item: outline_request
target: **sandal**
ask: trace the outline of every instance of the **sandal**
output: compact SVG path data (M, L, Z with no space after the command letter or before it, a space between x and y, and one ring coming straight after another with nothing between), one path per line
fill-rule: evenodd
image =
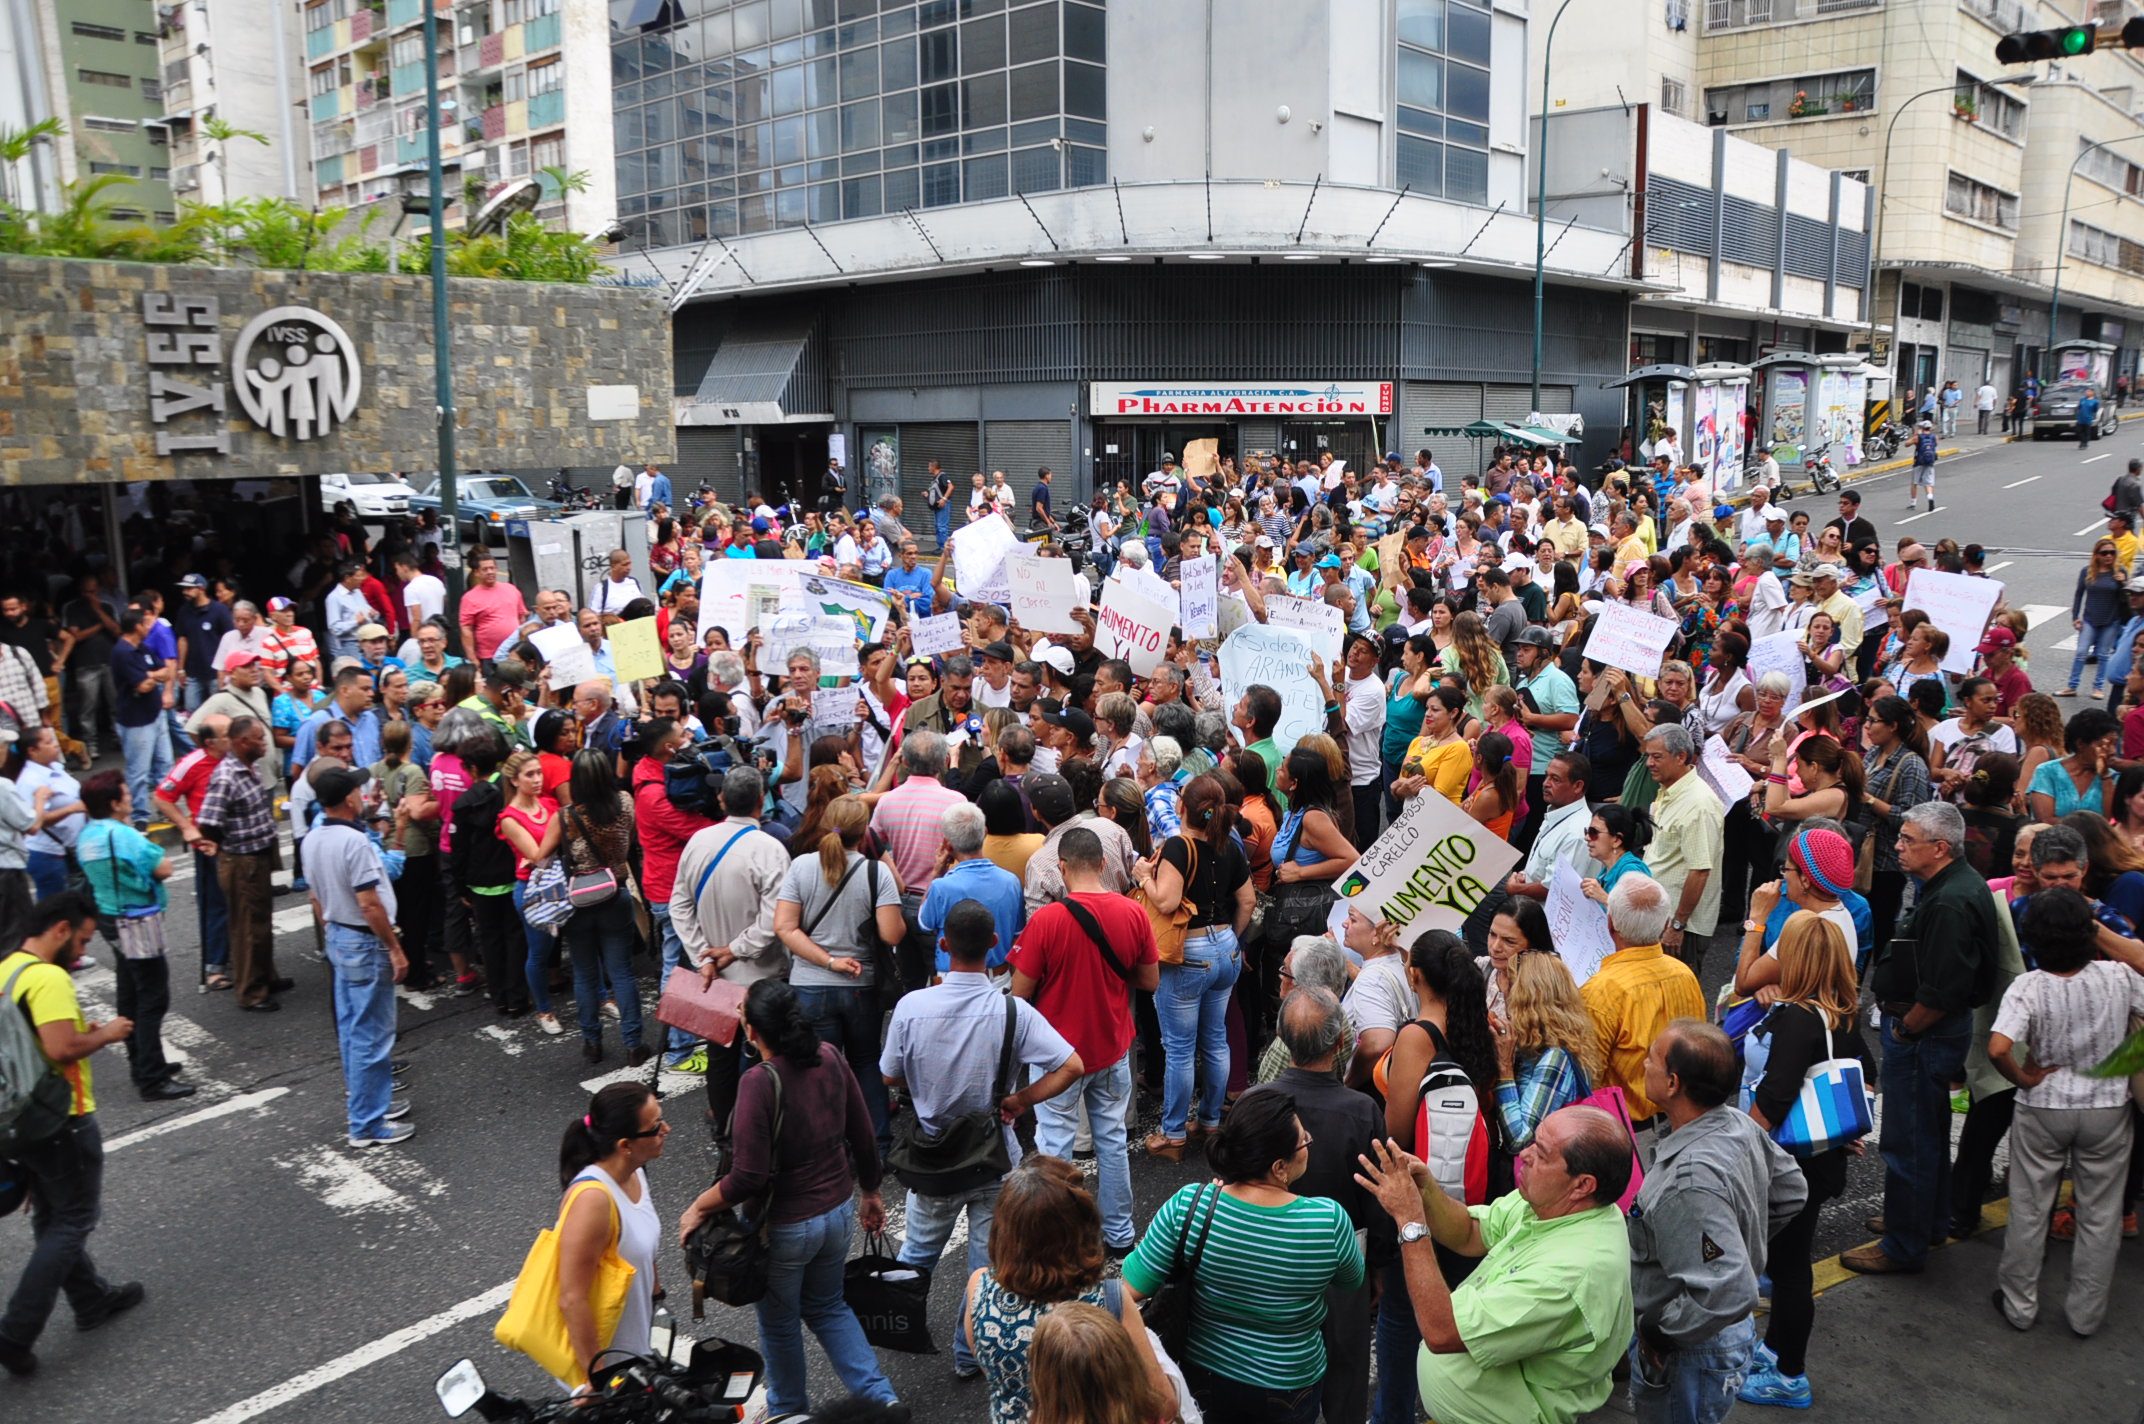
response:
M2078 688L2071 686L2059 690L2055 695L2063 697L2074 697L2078 695Z
M227 975L220 973L212 973L207 976L204 982L204 988L209 991L226 991L233 988L233 981Z
M1148 1155L1178 1162L1182 1160L1187 1143L1186 1139L1171 1139L1158 1132L1145 1138L1144 1147Z

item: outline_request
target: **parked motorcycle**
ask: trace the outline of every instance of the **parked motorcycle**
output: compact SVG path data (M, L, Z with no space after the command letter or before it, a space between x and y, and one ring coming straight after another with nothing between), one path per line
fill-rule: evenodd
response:
M1831 446L1828 442L1822 445L1806 449L1803 453L1803 470L1810 478L1814 492L1819 494L1839 490L1841 482L1833 469L1829 455Z
M549 498L558 503L563 512L577 512L596 509L604 507L594 491L582 489L574 485L562 471L550 479Z

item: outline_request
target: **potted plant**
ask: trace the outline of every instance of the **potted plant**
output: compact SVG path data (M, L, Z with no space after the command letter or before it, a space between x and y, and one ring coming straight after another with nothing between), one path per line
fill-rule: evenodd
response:
M1788 107L1788 117L1799 118L1804 116L1809 112L1806 91L1797 90Z
M1855 112L1858 104L1858 96L1848 91L1834 94L1833 99L1841 113L1850 113Z
M1976 122L1979 114L1979 106L1976 97L1969 93L1961 93L1954 96L1954 116L1968 122Z

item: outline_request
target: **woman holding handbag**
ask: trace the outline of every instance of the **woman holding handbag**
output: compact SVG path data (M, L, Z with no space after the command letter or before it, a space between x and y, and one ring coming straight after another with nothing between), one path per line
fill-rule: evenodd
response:
M1134 863L1134 878L1156 932L1163 960L1155 1003L1161 1023L1166 1069L1161 1126L1144 1144L1149 1154L1180 1162L1189 1137L1214 1131L1220 1123L1230 1068L1227 1031L1228 999L1242 968L1237 936L1247 927L1256 900L1247 861L1232 839L1223 815L1225 793L1217 780L1203 775L1186 784L1180 799L1181 831L1163 843L1152 858ZM1204 1072L1193 1121L1192 1088L1199 1069ZM1323 775L1323 760L1314 752L1298 752L1290 756L1316 763Z
M560 936L573 967L577 1013L586 1061L599 1062L605 991L617 1008L629 1066L640 1067L655 1051L642 1041L643 1019L631 958L635 937L630 859L636 822L630 796L618 785L612 755L586 747L575 754L569 786L571 801L559 810L559 852L565 864L573 910Z
M660 1100L643 1082L624 1082L606 1086L592 1097L587 1113L569 1124L561 1140L559 1178L565 1197L558 1230L558 1304L575 1370L572 1377L561 1380L576 1392L585 1387L591 1364L606 1350L645 1356L650 1351L661 1225L644 1168L662 1155L670 1126L664 1118ZM606 1272L606 1262L613 1258L631 1269L620 1290L615 1267ZM614 1324L605 1331L604 1318L614 1310Z
M840 1050L820 1040L791 986L777 978L753 982L747 994L741 1031L761 1062L741 1077L731 1129L729 1172L694 1201L681 1220L679 1240L684 1245L704 1220L733 1206L769 1228L766 1291L756 1304L761 1352L765 1358L768 1417L809 1411L802 1327L808 1323L847 1392L890 1405L898 1402L856 1317L844 1299L844 1270L854 1229L883 1232L887 1215L879 1188L883 1171L874 1126L857 1079Z
M525 921L524 912L527 889L535 866L556 852L561 832L557 801L544 790L549 774L539 752L521 751L508 758L501 773L508 800L497 816L497 837L514 851L515 879L511 889L512 903L526 949L524 975L527 997L534 1007L537 1025L548 1036L564 1033L551 1003L548 980L557 952L555 931ZM513 934L514 926L496 913L494 904L477 911L482 932L503 937ZM500 998L497 1011L507 1018L520 1016L511 998Z
M1790 916L1778 940L1779 996L1768 1016L1750 1032L1745 1045L1744 1107L1759 1124L1776 1134L1797 1102L1810 1069L1833 1058L1858 1058L1868 1073L1871 1062L1855 1021L1860 992L1848 935L1829 917L1803 909ZM1824 1205L1844 1192L1848 1155L1859 1144L1841 1144L1799 1159L1809 1190L1803 1209L1773 1237L1768 1255L1772 1306L1763 1343L1737 1397L1750 1404L1808 1408L1812 1397L1804 1360L1814 1318L1812 1241Z
M165 850L129 825L131 806L123 772L113 769L89 777L81 786L81 805L88 819L75 839L74 851L98 908L100 926L119 951L115 964L117 1017L133 1021L133 1030L125 1041L131 1081L145 1101L166 1101L193 1096L197 1088L172 1081L179 1069L165 1060L160 1027L171 1002L164 930L165 887L173 868Z

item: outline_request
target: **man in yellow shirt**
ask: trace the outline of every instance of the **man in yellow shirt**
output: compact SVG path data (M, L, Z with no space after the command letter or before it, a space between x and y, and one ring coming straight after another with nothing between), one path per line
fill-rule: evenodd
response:
M1617 513L1611 523L1611 537L1616 541L1615 570L1618 578L1631 563L1645 563L1650 556L1638 531L1636 516L1626 509Z
M1675 908L1660 882L1634 871L1620 876L1608 898L1609 931L1616 948L1581 987L1580 993L1598 1033L1606 1065L1599 1085L1623 1088L1634 1120L1653 1117L1658 1108L1645 1091L1644 1064L1652 1042L1675 1018L1705 1018L1705 1005L1698 979L1688 966L1662 950L1660 942Z
M14 1015L26 1008L51 1073L33 1089L29 1105L8 1129L15 1139L0 1144L25 1175L33 1207L31 1222L34 1245L0 1323L0 1366L16 1376L32 1374L38 1363L32 1348L64 1290L80 1329L93 1329L144 1299L140 1283L112 1284L97 1272L86 1247L100 1214L103 1153L88 1060L98 1049L128 1039L133 1022L120 1017L92 1027L82 1012L70 974L95 927L95 908L80 894L67 893L41 900L27 913L21 947L0 960L0 1013Z
M1558 495L1553 502L1553 518L1546 521L1543 531L1562 558L1576 560L1585 553L1588 545L1588 530L1586 524L1578 518L1572 500L1567 496Z
M2125 511L2116 511L2108 520L2106 537L2115 543L2118 553L2118 569L2125 581L2135 568L2140 541L2132 526L2131 516Z

